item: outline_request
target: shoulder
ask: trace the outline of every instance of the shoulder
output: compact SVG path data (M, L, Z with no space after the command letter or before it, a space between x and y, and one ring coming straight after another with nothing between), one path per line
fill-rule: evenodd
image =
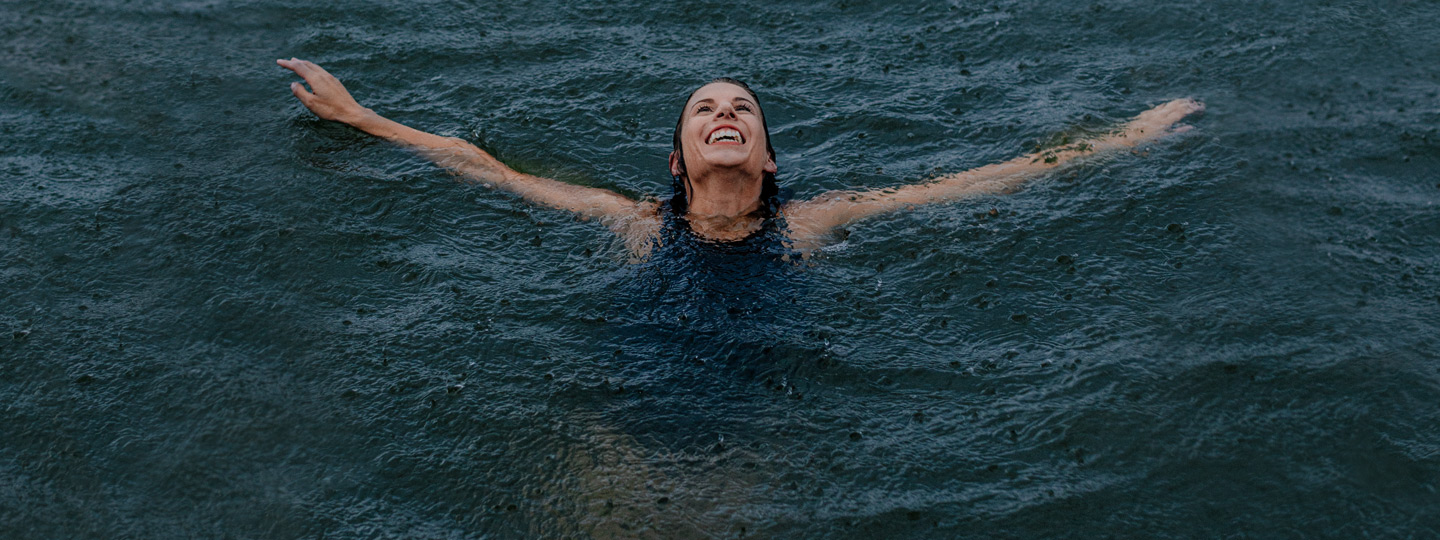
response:
M620 213L607 217L605 225L622 238L633 254L639 255L648 251L650 245L657 237L661 228L661 214L663 205L660 201L650 200L643 200L633 204L629 211Z
M824 197L799 201L789 201L781 207L777 217L783 219L785 235L794 247L804 250L812 249L821 245L836 225L826 207Z

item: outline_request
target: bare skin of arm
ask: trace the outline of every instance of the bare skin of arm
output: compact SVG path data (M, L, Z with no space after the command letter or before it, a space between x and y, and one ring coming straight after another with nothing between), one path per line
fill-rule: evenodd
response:
M440 165L482 184L519 195L528 201L576 213L584 217L597 219L626 239L634 250L659 226L654 203L635 201L609 190L582 186L517 172L474 145L459 138L444 137L417 130L385 118L358 104L338 79L313 62L293 58L277 60L277 64L293 71L310 85L309 91L299 82L291 83L291 90L300 102L320 118L344 123L367 133L411 149Z
M1203 104L1189 99L1178 99L1151 109L1134 118L1114 134L934 179L926 183L873 191L830 191L812 199L787 205L784 212L791 235L798 246L814 246L831 230L853 221L880 214L925 204L952 201L976 195L1002 193L1015 189L1024 182L1082 157L1111 153L1154 141L1163 137L1188 130L1190 126L1175 126L1176 122L1188 115L1203 110Z

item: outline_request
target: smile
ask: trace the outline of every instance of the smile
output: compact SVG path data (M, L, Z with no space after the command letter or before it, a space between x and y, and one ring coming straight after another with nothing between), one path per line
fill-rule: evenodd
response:
M744 142L742 135L738 130L727 127L721 127L712 132L707 139L706 144L712 145L715 144L743 144Z

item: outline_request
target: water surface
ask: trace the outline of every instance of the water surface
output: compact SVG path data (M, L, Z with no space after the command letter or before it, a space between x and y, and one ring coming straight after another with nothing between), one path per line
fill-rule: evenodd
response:
M0 536L8 538L520 538L536 537L835 538L1421 538L1439 535L1440 269L1440 121L1436 2L878 2L820 3L378 3L9 1L0 10L0 404ZM460 182L416 156L304 112L274 58L311 58L340 76L364 105L406 124L475 142L519 169L643 197L669 195L665 160L676 111L691 88L720 74L744 78L760 92L779 153L780 181L802 199L830 189L884 188L1006 159L1066 137L1094 133L1169 98L1198 97L1210 107L1192 132L1147 149L1066 169L1008 196L984 197L853 223L844 240L774 278L707 290L698 270L629 264L623 246L599 225ZM725 311L687 300L686 290L716 295Z

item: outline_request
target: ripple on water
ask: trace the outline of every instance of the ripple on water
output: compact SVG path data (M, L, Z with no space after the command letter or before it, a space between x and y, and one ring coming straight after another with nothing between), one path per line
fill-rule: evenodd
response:
M504 537L792 537L1081 536L1424 536L1435 478L1436 316L1434 140L1429 30L1436 6L1182 4L1162 7L1006 1L974 6L896 5L847 0L823 6L423 5L285 6L266 0L217 5L14 4L0 38L23 62L4 62L0 203L0 388L5 506L33 537L198 535ZM639 196L668 196L665 159L678 103L697 81L739 75L760 90L779 153L780 181L802 199L830 189L881 189L1010 158L1044 144L1099 131L1161 101L1191 95L1210 105L1192 133L1136 152L1088 162L1003 196L981 197L859 222L784 279L708 289L690 273L646 274L604 228L458 181L417 157L303 112L286 93L275 47L330 67L366 105L408 124L474 142L520 169ZM696 38L720 31L729 45L695 62ZM706 310L704 293L733 303Z

